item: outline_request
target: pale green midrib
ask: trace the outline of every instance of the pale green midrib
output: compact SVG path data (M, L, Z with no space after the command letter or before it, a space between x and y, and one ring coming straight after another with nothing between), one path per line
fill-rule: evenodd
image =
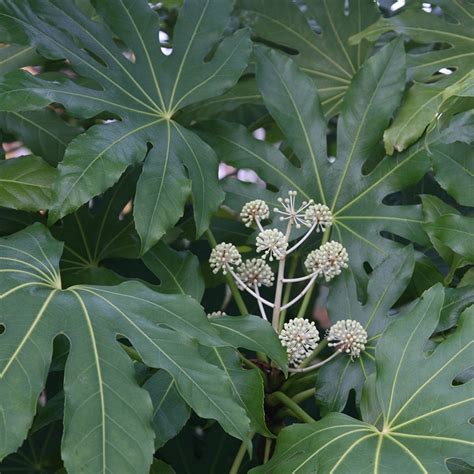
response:
M317 158L311 142L309 136L305 123L297 105L294 97L287 85L285 80L278 69L272 61L269 61L272 67L279 79L286 92L288 97L290 100L294 110L295 111L304 136L307 148L311 157L312 162L315 175L316 179L323 203L327 202L326 201L318 166L317 162Z
M50 131L35 122L24 115L20 113L16 112L11 112L12 114L29 123L40 130L44 133L48 135L64 147L67 147L67 144L57 136Z
M164 110L165 108L164 102L158 79L157 80L155 69L153 64L147 47L145 43L141 34L140 33L135 21L129 11L124 4L123 0L119 0L120 4L125 11L129 19L132 24L141 45L149 66L150 72L151 72L161 105L161 110ZM156 105L154 101L152 103Z
M200 162L193 149L186 138L181 131L176 123L173 120L171 123L179 134L191 153L193 157L200 175L202 183L201 192L201 201L205 203L205 194L206 190L205 183L205 179ZM201 212L201 214L199 217L199 221L197 224L198 229L201 227L204 217Z
M359 124L355 137L353 141L351 149L344 168L343 174L339 182L333 202L331 206L331 210L334 214L335 207L337 203L342 187L346 178L347 173L351 164L355 151L359 141L360 135L365 124L368 114L377 95L384 79L391 65L391 61L394 55L396 50L394 49L385 64L382 75L377 81L375 89L371 95L370 99L365 109L363 114L362 119Z
M195 37L203 19L209 5L210 0L206 0L206 2L202 9L201 13L187 45L179 66L178 70L173 86L168 106L168 110L173 110L173 106L174 98L178 85L180 81L183 68L192 45Z
M101 410L102 453L102 474L106 474L107 470L106 453L106 428L105 419L106 415L105 410L104 382L102 376L102 372L95 334L86 305L79 294L73 290L68 290L74 294L78 300L85 318L92 344L96 370L98 379Z
M273 18L258 11L255 11L255 14L267 19L269 21L276 24L286 30L293 34L299 38L311 48L318 52L323 57L332 64L349 78L349 80L352 79L352 75L340 65L316 46L316 45L298 33L294 30L283 23Z
M5 375L5 374L16 359L33 332L41 320L49 305L53 297L58 290L53 288L51 292L48 296L43 303L41 307L29 328L19 344L3 369L0 373L0 381Z
M171 132L170 121L167 121L167 134L166 151L164 161L162 168L162 173L159 185L158 191L154 200L154 205L153 210L151 216L148 220L148 224L145 232L143 236L141 237L142 243L141 253L144 253L146 247L148 247L150 241L154 240L151 235L151 229L156 225L154 221L156 212L160 201L163 188L166 178L168 170L168 165L170 157L171 141ZM149 159L153 159L150 156Z
M115 140L106 147L99 153L96 156L84 169L79 176L75 181L69 188L69 190L66 194L61 200L62 205L68 198L77 184L84 176L91 167L110 149L116 145L130 136L142 130L151 126L155 125L164 119L159 119L140 126L126 133L119 138Z
M33 28L38 33L54 42L58 47L68 51L71 55L76 57L79 61L87 66L105 79L111 83L116 87L134 100L147 108L153 112L157 113L157 110L150 106L131 94L110 78L104 73L82 59L82 58L72 51L66 48L55 40L50 36L48 36L40 30L32 25L28 24L23 20L0 12L0 17L4 16L14 21L26 24L26 30L29 27Z

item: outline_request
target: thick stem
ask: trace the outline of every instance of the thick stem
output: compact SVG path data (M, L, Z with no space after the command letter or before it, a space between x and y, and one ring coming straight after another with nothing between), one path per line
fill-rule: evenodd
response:
M238 474L240 467L245 456L246 450L247 450L247 446L245 442L242 442L242 443L234 459L233 463L229 472L229 474Z
M337 350L336 352L326 359L320 362L307 367L301 368L290 368L288 369L290 373L302 373L311 371L322 366L333 359L338 355L341 353Z
M268 461L270 457L271 452L272 440L271 438L265 438L265 445L264 452L263 463L261 464L266 464Z
M301 403L307 399L313 397L316 391L317 390L313 387L297 394L298 395L293 396L292 399L295 403Z
M283 392L278 391L271 394L267 397L267 402L271 405L277 405L280 403L284 405L290 409L294 414L298 418L302 421L308 423L312 423L316 421L307 413L296 403Z

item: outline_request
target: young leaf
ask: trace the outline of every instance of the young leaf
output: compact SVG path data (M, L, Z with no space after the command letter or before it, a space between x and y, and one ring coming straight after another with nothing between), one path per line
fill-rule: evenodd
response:
M346 404L351 390L355 390L357 403L359 402L363 385L368 376L374 372L375 368L374 357L377 344L380 337L390 321L389 311L402 294L409 282L414 269L414 254L412 248L408 247L394 253L375 269L370 276L367 292L367 302L363 305L358 302L356 285L350 272L345 272L337 278L332 286L328 302L329 316L332 324L344 319L356 320L363 325L368 335L368 340L365 351L361 353L361 357L353 360L348 356L343 354L322 367L318 373L316 381L316 398L323 414L333 411L342 411Z
M454 378L471 366L474 353L472 334L474 327L474 308L467 309L459 319L459 328L429 354L425 353L427 341L437 326L443 302L443 287L439 284L426 292L417 305L393 323L383 335L376 349L377 376L368 380L374 386L364 392L364 407L382 407L376 421L367 419L368 413L363 413L363 422L345 415L332 413L315 424L297 425L284 429L279 437L275 453L270 462L250 472L295 473L336 472L340 473L363 472L405 472L439 474L446 472L445 459L459 458L473 465L474 457L473 427L469 420L474 404L471 382L453 385Z
M245 22L249 25L258 37L275 44L281 45L298 53L293 57L298 66L314 80L317 86L325 113L329 118L339 112L345 94L352 78L369 54L373 47L367 42L353 46L349 45L348 39L376 21L380 15L375 3L356 0L348 4L343 0L309 0L305 2L304 9L295 3L287 0L239 0L237 5Z
M55 202L49 221L54 222L113 185L128 166L142 161L147 153L147 142L155 145L147 157L139 183L134 212L144 254L179 219L188 189L183 184L188 172L191 179L197 234L202 234L209 224L210 215L218 206L224 197L217 184L217 163L213 151L196 136L173 120L174 115L185 106L220 94L235 84L246 65L251 45L247 31L241 30L223 40L210 60L204 61L223 33L232 8L232 0L198 0L186 3L181 10L174 30L173 54L166 56L161 53L158 42L159 18L149 7L146 0L92 1L103 23L92 21L70 2L60 0L23 2L20 6L16 1L6 0L0 9L0 17L9 29L21 27L38 50L48 58L67 58L76 72L95 82L101 89L89 88L66 81L60 84L43 80L21 72L9 74L1 86L2 110L17 110L20 103L24 109L33 110L55 101L63 104L70 114L89 117L105 111L122 120L111 124L94 126L71 143L59 168ZM126 45L128 53L133 55L133 61L126 58L116 44L110 31ZM178 199L170 201L170 194L178 195Z
M351 262L351 267L360 285L366 279L363 263L368 261L374 269L399 245L382 236L381 231L390 232L422 244L428 242L421 226L423 222L419 206L390 206L384 203L386 196L417 182L430 167L429 157L424 146L416 145L395 160L385 156L370 173L363 173L363 168L380 139L401 96L405 78L403 45L397 40L384 48L366 62L357 73L346 95L338 124L337 159L332 163L328 161L326 146L326 124L320 108L317 92L311 79L298 69L292 60L279 53L261 48L257 50L257 80L267 107L288 141L301 165L295 167L275 146L255 139L241 127L220 123L210 125L206 137L225 162L240 168L253 168L264 181L279 188L279 196L289 189L297 190L303 200L311 198L316 202L326 203L332 210L334 218L332 236L347 248Z
M474 7L470 2L463 0L434 0L431 4L434 10L438 5L444 14L428 13L422 9L421 2L390 18L382 18L365 30L351 39L352 44L364 38L375 41L384 32L392 31L409 36L414 42L428 45L440 43L449 47L427 49L425 53L415 50L413 54L409 54L407 60L410 76L416 82L409 90L405 101L397 114L396 118L383 136L387 152L391 155L394 150L402 151L419 138L429 123L435 120L439 107L444 100L445 88L463 80L471 71L474 57L472 31L472 17L474 13ZM443 69L451 70L449 74L438 73Z
M44 226L36 224L16 234L0 241L0 324L4 330L0 336L0 409L4 421L0 428L0 458L17 449L26 435L34 414L38 396L43 387L51 359L52 341L60 333L69 337L70 351L66 365L64 385L65 397L64 436L62 444L62 456L67 470L73 472L82 469L89 472L148 473L153 453L152 407L148 393L137 385L132 363L116 339L118 334L129 339L146 365L166 370L175 379L177 390L200 417L217 419L229 433L244 440L248 440L249 422L244 410L233 397L232 389L223 372L200 356L198 343L216 347L225 346L196 302L189 297L159 294L138 282L130 281L117 286L78 286L62 289L58 266L63 245L54 240Z
M47 164L43 159L35 156L24 156L19 158L7 160L0 160L0 202L3 207L19 210L32 211L44 210L48 209L51 204L51 186L57 175L56 169Z

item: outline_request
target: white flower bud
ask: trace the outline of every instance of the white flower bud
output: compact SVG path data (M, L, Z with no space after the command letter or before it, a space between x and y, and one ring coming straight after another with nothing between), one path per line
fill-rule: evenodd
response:
M310 225L316 224L315 228L317 232L323 232L332 225L333 218L330 209L326 205L320 204L313 204L308 207L305 212L304 217L305 221Z
M264 257L269 256L270 261L272 261L274 256L276 259L280 259L284 257L288 246L288 243L286 238L282 232L276 229L269 229L259 233L256 240L257 248L256 247L257 252L264 252Z
M232 244L228 243L219 243L212 251L209 260L213 273L217 273L222 269L224 276L227 272L227 266L231 267L235 266L240 265L241 261L241 256L239 252L236 247Z
M269 287L273 286L274 279L274 275L270 266L262 259L255 258L244 261L241 266L237 269L237 273L243 283L247 284L247 286L253 287L255 283L259 287L263 285Z
M222 311L217 311L207 314L208 319L210 319L217 318L222 316L226 316L226 313Z
M352 359L360 357L361 352L365 350L365 345L367 342L367 332L359 322L354 320L340 320L330 328L327 333L328 347L337 347L337 351L349 354Z
M296 366L300 365L314 350L317 346L320 339L318 330L315 326L315 323L303 318L296 318L288 321L284 326L279 336L281 343L287 350L289 364Z
M266 203L262 200L254 200L246 203L243 207L241 211L240 216L244 224L248 227L250 227L254 221L259 220L259 221L263 220L268 219L269 215L269 209Z
M348 267L348 255L346 250L339 242L332 241L323 245L318 249L312 251L307 257L305 261L305 267L309 273L314 273L319 276L324 276L325 280L329 281L341 273L342 269Z

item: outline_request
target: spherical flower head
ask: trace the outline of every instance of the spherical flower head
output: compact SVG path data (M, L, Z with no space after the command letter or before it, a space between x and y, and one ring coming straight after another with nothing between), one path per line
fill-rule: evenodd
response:
M296 318L288 321L284 326L279 336L281 343L287 350L289 364L295 366L300 365L313 351L317 346L320 339L319 333L315 325L315 323L303 318Z
M304 217L305 221L307 221L307 225L315 225L315 230L318 232L323 232L332 225L333 218L330 209L326 205L320 204L313 204L308 207L305 212Z
M229 267L231 268L234 266L240 265L241 261L241 256L239 252L236 247L232 244L228 243L219 243L212 251L209 260L211 268L213 271L213 273L218 273L221 269L225 276Z
M217 311L207 314L208 319L212 319L217 318L224 316L226 316L226 313L222 311Z
M252 258L252 259L244 261L237 270L237 273L241 280L248 286L253 287L257 285L258 287L262 286L272 287L274 280L274 275L270 266L262 259L256 258Z
M361 352L365 350L365 345L367 342L367 332L359 322L354 320L340 320L330 328L327 333L328 347L336 347L339 352L347 353L352 359L360 357Z
M288 242L286 238L282 232L277 229L268 229L259 233L256 240L257 248L257 252L264 252L264 258L268 256L271 262L274 257L279 260L285 256L286 250L288 246Z
M332 241L321 246L320 248L310 252L305 261L305 267L309 273L313 273L319 276L324 276L325 280L329 281L341 273L343 269L348 267L348 254L345 248L340 243Z
M246 227L250 227L253 222L268 219L269 215L269 209L266 203L262 200L252 200L244 205L241 211L240 216L242 220Z

